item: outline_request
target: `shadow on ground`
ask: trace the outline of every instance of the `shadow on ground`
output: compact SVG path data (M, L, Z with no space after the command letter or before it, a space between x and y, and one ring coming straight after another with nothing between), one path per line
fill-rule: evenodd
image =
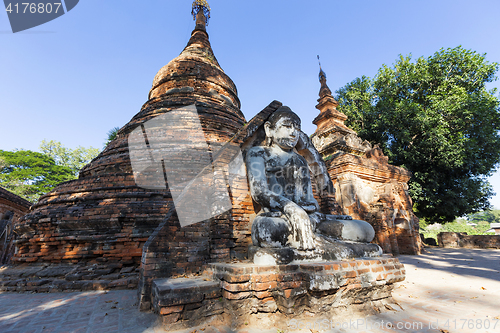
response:
M456 249L432 247L434 248L426 248L426 252L419 256L409 255L402 255L398 258L406 264L410 264L421 268L430 269L436 269L463 276L478 277L500 281L500 250L478 249L466 249L462 248Z
M25 293L0 293L0 332L4 333L13 332L125 332L142 332L156 325L157 317L152 313L142 313L137 310L137 292L132 290L123 290L119 291L97 291L74 293L41 293L37 294Z

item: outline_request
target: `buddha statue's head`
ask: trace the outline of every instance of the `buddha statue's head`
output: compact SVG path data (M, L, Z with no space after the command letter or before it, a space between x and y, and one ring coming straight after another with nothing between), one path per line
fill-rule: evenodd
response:
M299 117L287 106L281 106L271 115L264 125L266 136L266 142L267 146L271 146L276 145L284 150L289 150L295 147L299 139L299 134L301 122Z

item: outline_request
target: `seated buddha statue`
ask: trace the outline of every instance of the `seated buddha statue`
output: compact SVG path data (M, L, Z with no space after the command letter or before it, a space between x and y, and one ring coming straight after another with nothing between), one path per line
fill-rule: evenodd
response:
M328 252L331 247L335 248L334 254L326 257L338 260L343 248L347 249L347 257L380 255L380 248L375 244L357 251L352 251L354 243L368 243L373 240L375 233L373 228L369 223L359 220L354 220L348 216L339 216L320 213L318 203L313 194L309 167L305 158L297 153L295 149L301 135L300 124L300 118L289 108L281 105L268 119L264 124L266 138L265 145L252 147L247 151L245 160L251 195L254 201L260 205L261 210L253 221L251 233L253 246L260 248L289 248L301 251L313 251L321 248L323 253ZM349 244L344 247L340 244Z

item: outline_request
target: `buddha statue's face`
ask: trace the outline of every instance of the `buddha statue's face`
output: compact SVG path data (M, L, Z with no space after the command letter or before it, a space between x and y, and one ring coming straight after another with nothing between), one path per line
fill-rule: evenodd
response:
M287 116L282 116L276 123L274 127L268 126L268 135L272 138L272 142L276 145L283 149L288 150L293 149L297 144L299 137L300 125L295 122L292 118Z

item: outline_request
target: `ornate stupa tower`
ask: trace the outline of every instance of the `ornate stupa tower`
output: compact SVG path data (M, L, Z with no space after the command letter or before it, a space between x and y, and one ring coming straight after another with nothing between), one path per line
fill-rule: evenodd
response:
M326 75L320 64L319 80L321 85L317 108L321 113L312 121L318 127L311 138L313 143L325 160L328 170L336 191L336 201L341 210L342 214L350 215L357 219L365 220L372 224L376 232L375 240L383 249L387 253L400 254L415 254L420 253L422 245L420 240L418 218L413 214L411 198L408 193L408 182L411 176L410 172L402 168L390 165L387 158L378 146L374 146L358 137L356 132L347 127L344 123L347 118L345 114L337 110L338 102L334 99L326 82Z
M338 102L334 99L326 82L326 75L320 66L319 79L321 86L319 94L318 104L315 106L321 113L313 120L313 124L317 125L317 128L312 137L313 142L320 153L326 158L327 158L332 156L348 146L340 144L337 140L333 140L332 135L336 138L347 135L356 135L356 132L348 128L343 122L348 119L346 115L336 109Z
M176 128L179 137L164 140L162 148L167 151L179 151L179 144L188 143L197 146L201 153L211 154L232 137L245 123L235 85L221 68L212 50L206 27L211 12L205 0L195 0L192 13L196 22L189 41L180 55L161 68L155 77L147 101L136 115L120 129L116 137L99 155L80 171L79 179L61 184L52 191L42 197L15 227L18 237L13 262L18 263L58 263L82 265L98 265L104 274L115 273L128 266L127 272L137 272L140 265L144 245L167 216L171 217L168 227L168 242L162 244L176 260L163 270L173 275L193 273L201 268L203 261L207 258L220 256L227 257L227 250L221 251L213 244L209 222L200 223L180 229L176 214L171 215L173 209L171 188L167 185L159 188L146 188L137 185L132 166L129 137L134 130L148 127L148 122L186 106L195 106L203 133L194 133L189 123L181 121L168 125ZM180 152L175 156L187 166L185 171L189 176L190 168L206 162ZM161 127L149 129L160 137L165 133ZM93 279L100 279L99 274L94 274Z

